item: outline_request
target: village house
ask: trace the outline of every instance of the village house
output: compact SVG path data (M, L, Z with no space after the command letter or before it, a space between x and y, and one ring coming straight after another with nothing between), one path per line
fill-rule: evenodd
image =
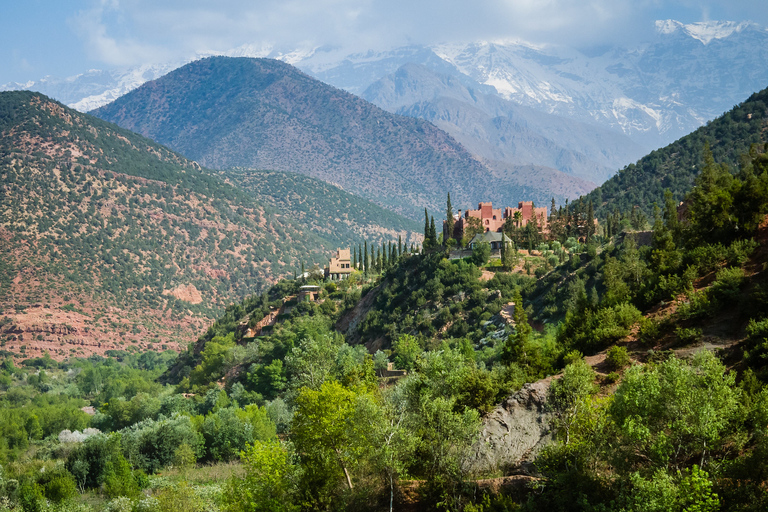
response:
M542 232L547 230L548 216L547 207L535 207L532 201L520 202L517 208L507 207L503 209L494 209L491 202L480 202L477 209L470 209L463 212L459 210L455 216L454 229L452 236L455 240L462 240L465 230L471 219L478 219L483 232L501 232L506 221L510 219L519 227L524 227L535 218Z
M317 300L320 291L320 287L315 285L305 285L300 287L297 299L299 302L304 301L311 301L313 302Z
M344 279L352 273L353 269L351 263L351 258L350 249L337 249L336 256L331 258L328 265L324 269L324 275L326 279L335 280Z
M505 242L510 245L514 245L512 240L506 235L501 232L486 231L488 232L476 234L468 244L469 249L474 249L476 244L483 243L488 243L493 251L501 249L502 243Z

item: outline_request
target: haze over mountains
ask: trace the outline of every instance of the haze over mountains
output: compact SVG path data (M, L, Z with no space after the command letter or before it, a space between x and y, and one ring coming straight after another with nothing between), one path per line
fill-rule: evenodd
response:
M517 104L496 94L487 92L488 88L453 75L439 74L422 65L406 63L395 72L375 82L362 93L363 98L391 112L428 120L454 137L472 153L491 161L505 162L509 165L526 164L544 166L597 183L603 182L627 162L635 160L644 154L644 150L627 136L590 124L574 121Z

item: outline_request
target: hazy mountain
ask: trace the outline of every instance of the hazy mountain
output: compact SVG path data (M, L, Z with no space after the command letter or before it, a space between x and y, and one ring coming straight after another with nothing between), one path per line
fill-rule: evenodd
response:
M400 114L426 119L450 134L474 154L486 159L502 161L514 165L533 165L546 166L597 183L603 182L629 161L635 160L646 152L627 137L613 131L547 114L504 99L478 84L468 85L469 80L434 72L422 65L406 64L394 73L375 82L363 92L362 97L387 110Z
M768 84L768 30L752 23L712 22L685 25L672 20L657 22L655 39L636 47L595 48L587 52L561 46L537 46L522 42L483 42L436 45L429 48L409 48L386 52L351 55L335 66L329 65L322 51L296 64L322 80L361 95L373 82L367 77L394 73L403 63L418 63L441 73L458 73L495 90L499 95L516 103L561 116L599 125L628 135L639 145L650 148L662 146L688 133L727 110L747 96ZM433 65L437 57L440 65Z
M496 94L517 104L621 133L631 138L638 147L655 148L663 146L690 132L729 109L744 98L768 84L768 30L755 24L711 21L686 25L672 20L657 21L656 37L644 44L631 47L607 47L581 51L563 46L537 46L522 42L482 42L404 47L382 52L368 51L347 56L334 48L322 47L297 50L245 45L222 53L234 56L271 57L289 62L322 81L359 95L374 83L408 63L420 64L437 73L454 76L459 82L485 94ZM65 80L48 78L36 83L3 85L0 89L34 88L84 110L103 105L135 87L139 82L156 78L162 74L161 69L143 68L105 73L93 71ZM585 147L567 149L588 155L590 148L602 143L591 139ZM546 160L532 163L546 166L558 155L545 152ZM428 115L420 109L414 109L410 115ZM632 161L636 156L621 161L616 169Z
M280 61L261 59L213 57L191 63L135 90L93 113L98 116L161 142L204 165L216 168L243 167L295 172L316 177L415 219L423 218L424 206L435 212L443 211L446 193L451 192L455 203L470 205L485 199L508 205L527 198L542 202L551 198L550 189L540 190L534 197L521 195L522 189L505 176L492 182L489 170L451 137L428 122L387 112L353 95L325 84Z

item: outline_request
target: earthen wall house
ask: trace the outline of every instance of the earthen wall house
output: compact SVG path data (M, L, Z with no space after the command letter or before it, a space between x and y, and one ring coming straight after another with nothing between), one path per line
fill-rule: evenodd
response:
M352 273L351 256L350 249L337 249L336 256L331 258L327 267L325 267L324 272L325 277L334 280L346 278Z
M516 212L520 212L520 222L519 227L524 227L536 217L540 229L545 232L548 228L548 215L546 207L534 207L533 201L519 202L518 208L507 207L503 209L494 209L491 202L480 202L477 209L471 209L464 212L460 210L454 217L454 231L451 237L458 241L462 239L470 218L479 219L484 232L501 232L508 217L514 220Z

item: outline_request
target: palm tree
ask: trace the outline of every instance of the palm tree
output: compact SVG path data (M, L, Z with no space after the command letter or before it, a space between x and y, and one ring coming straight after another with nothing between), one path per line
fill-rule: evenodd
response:
M520 211L516 211L514 214L514 218L516 227L519 228L521 224L522 220L522 214Z

